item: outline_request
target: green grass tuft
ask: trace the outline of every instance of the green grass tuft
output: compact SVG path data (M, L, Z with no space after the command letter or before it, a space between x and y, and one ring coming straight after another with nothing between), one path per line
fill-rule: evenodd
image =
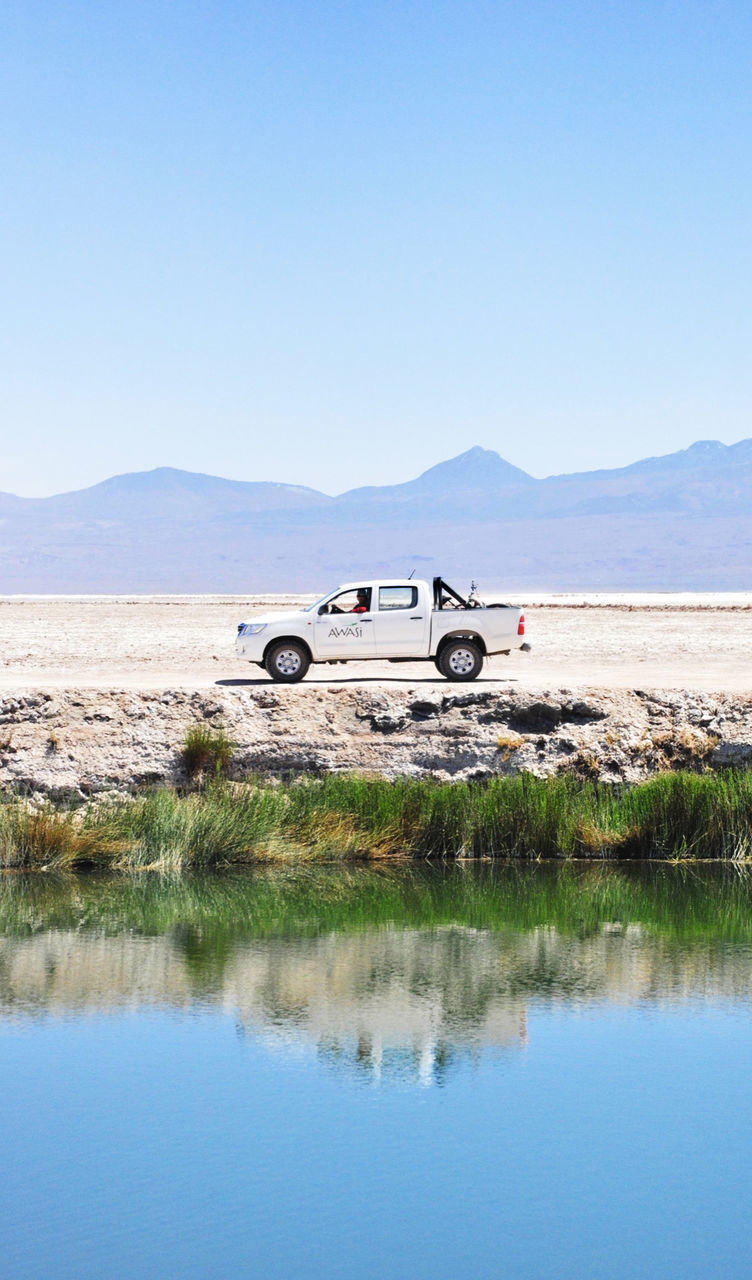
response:
M187 773L191 779L208 776L222 777L227 775L233 757L234 745L227 737L222 727L212 728L202 724L197 724L188 728L184 736L181 753L183 763Z

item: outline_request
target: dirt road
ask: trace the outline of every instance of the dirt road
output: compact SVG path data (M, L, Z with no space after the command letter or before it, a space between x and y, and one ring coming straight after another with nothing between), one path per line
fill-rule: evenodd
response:
M266 674L235 657L234 639L238 622L263 609L284 603L223 597L58 598L0 599L0 689L205 689L270 683ZM515 597L525 606L531 653L492 658L478 684L526 689L595 686L607 689L654 688L739 692L752 690L752 595L684 597L596 596L589 601L572 597ZM431 664L365 663L312 667L304 684L387 686L445 684Z

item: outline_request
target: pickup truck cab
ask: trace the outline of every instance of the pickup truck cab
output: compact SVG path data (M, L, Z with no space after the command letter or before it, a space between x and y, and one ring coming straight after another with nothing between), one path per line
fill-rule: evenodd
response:
M433 661L443 676L452 681L469 681L478 677L485 657L519 648L527 650L524 614L515 606L500 604L483 605L476 597L474 588L466 600L439 578L430 583L413 579L386 578L342 584L304 609L259 615L239 624L236 642L237 655L266 669L273 680L292 684L302 679L311 664L381 659L394 662Z

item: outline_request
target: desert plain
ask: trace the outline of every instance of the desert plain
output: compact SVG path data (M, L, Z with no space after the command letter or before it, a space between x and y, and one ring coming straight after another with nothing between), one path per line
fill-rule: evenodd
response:
M230 682L271 686L267 674L237 658L233 648L238 622L271 609L300 607L312 597L157 596L149 597L46 597L0 597L0 690L59 689L209 689ZM646 687L724 692L752 692L752 593L658 595L654 594L516 595L509 600L525 608L531 653L491 658L474 688L491 684L530 690L571 685L621 689ZM417 682L447 688L431 664L367 663L311 667L306 685L403 685Z

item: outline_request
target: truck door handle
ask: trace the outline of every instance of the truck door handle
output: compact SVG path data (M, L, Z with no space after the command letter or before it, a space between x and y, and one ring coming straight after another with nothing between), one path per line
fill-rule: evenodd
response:
M360 620L359 618L359 623L371 623L373 620L370 618L361 618Z
M411 615L411 619L409 620L422 620L422 615Z

